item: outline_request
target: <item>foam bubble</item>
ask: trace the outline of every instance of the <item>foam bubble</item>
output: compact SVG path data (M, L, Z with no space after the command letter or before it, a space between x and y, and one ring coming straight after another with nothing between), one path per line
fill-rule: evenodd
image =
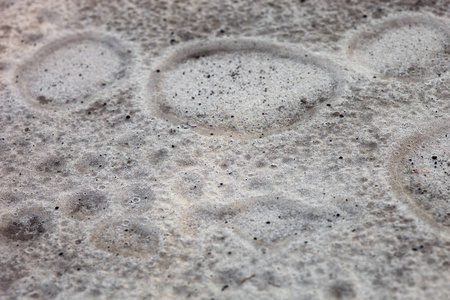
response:
M392 180L392 184L394 188L405 201L426 221L441 228L450 228L450 211L449 207L450 197L450 154L449 150L450 144L450 127L446 126L439 126L422 135L415 136L416 143L409 149L406 144L401 147L404 151L400 150L401 154L394 157L391 163ZM408 138L407 143L411 144L413 142Z
M202 45L178 52L154 73L153 87L158 93L155 108L162 115L177 122L185 122L195 124L204 134L240 134L248 136L266 134L282 130L300 121L305 121L320 102L335 96L339 83L334 72L322 62L305 53L296 53L275 45L246 41L236 41L232 43L219 42L215 44Z
M26 94L31 102L43 106L56 106L64 104L78 103L90 97L101 89L123 76L125 72L124 65L127 58L126 53L121 50L118 41L109 37L102 37L91 34L82 34L68 37L50 44L35 54L31 60L25 63L19 68L17 80L22 92Z
M425 142L411 152L408 158L411 170L419 173L410 173L406 175L409 183L408 189L411 194L412 201L422 210L426 212L433 220L450 229L450 154L449 150L450 146L450 131L448 127L445 132L440 133Z
M448 70L448 65L450 41L450 33L448 29L438 21L424 16L418 17L405 16L381 24L374 29L374 32L364 32L353 39L350 48L350 53L360 63L369 67L382 75L403 78L408 78L423 79L429 77L435 77Z
M92 236L92 241L95 246L100 249L108 252L117 253L126 256L130 256L145 257L156 253L159 249L159 237L160 233L157 227L143 220L134 220L130 222L103 222L97 226L95 231Z

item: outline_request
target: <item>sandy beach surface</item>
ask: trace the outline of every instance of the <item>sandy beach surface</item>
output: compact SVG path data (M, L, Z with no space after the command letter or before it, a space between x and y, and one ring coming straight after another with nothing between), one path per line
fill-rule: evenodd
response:
M0 0L0 299L450 299L450 4L449 0L341 1L234 1L230 0L202 1L26 1Z

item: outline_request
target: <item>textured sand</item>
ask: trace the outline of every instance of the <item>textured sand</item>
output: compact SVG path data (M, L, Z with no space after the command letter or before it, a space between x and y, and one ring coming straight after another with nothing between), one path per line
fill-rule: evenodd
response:
M239 1L14 1L0 0L0 299L15 299L445 299L450 298L450 3L446 1Z

